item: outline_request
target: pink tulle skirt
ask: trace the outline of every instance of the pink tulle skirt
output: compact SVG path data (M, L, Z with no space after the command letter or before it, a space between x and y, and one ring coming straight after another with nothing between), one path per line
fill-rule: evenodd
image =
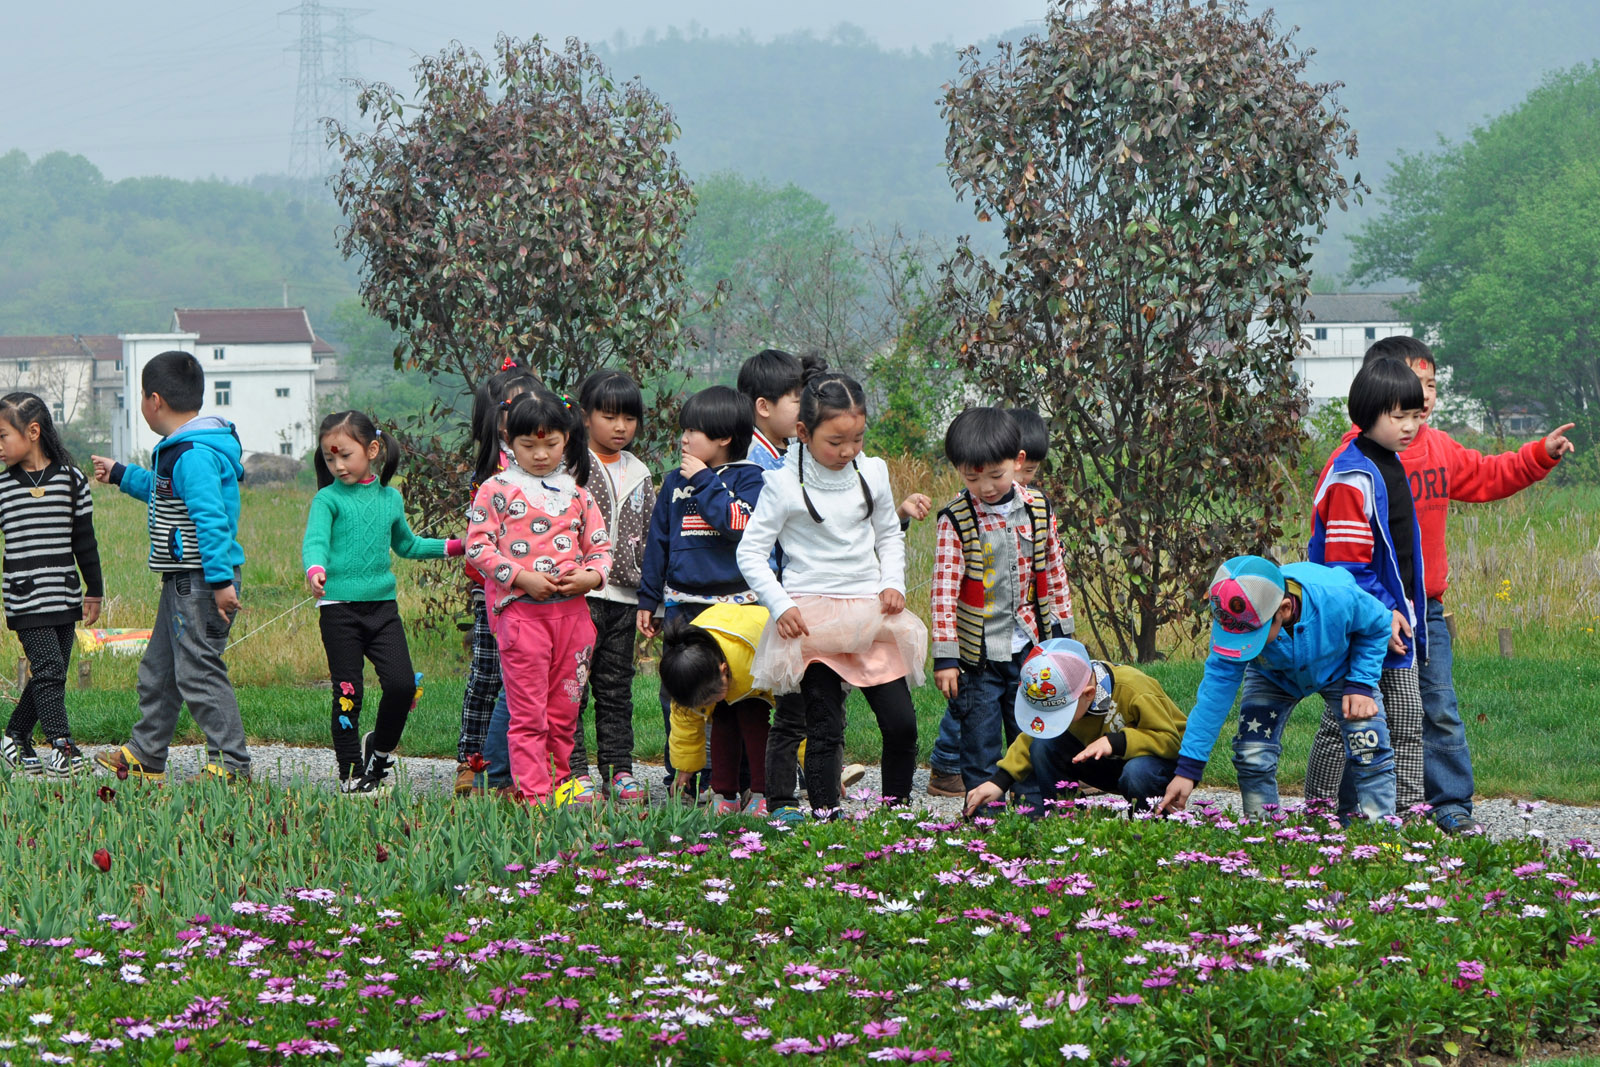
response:
M834 670L845 682L857 687L873 686L906 677L913 688L923 685L928 642L927 626L909 610L891 616L883 613L877 597L836 598L821 596L801 596L794 599L811 633L797 640L784 639L778 632L775 618L769 621L760 638L753 664L754 686L778 694L798 691L807 665L820 662Z

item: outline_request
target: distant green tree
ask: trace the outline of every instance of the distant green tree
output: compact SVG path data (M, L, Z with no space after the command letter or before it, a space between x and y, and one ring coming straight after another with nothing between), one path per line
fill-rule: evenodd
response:
M0 158L0 321L8 333L117 333L166 329L175 306L277 306L287 281L292 302L307 306L314 327L321 330L333 305L354 295L354 272L340 259L333 235L339 216L329 204L312 204L219 181L182 181L166 178L132 178L110 183L85 157L53 152L32 161L19 150Z
M1558 420L1574 418L1590 442L1600 430L1600 175L1600 63L1553 74L1519 106L1475 130L1467 140L1434 153L1403 156L1383 186L1386 211L1356 238L1355 279L1367 282L1398 276L1418 284L1417 296L1406 305L1418 326L1437 337L1436 351L1451 373L1450 388L1480 402L1493 418L1512 406L1538 406Z
M1302 398L1290 368L1300 345L1300 315L1310 283L1308 230L1320 230L1325 211L1350 193L1337 158L1354 154L1355 141L1327 85L1305 82L1306 58L1266 15L1251 19L1242 0L1201 5L1175 0L1056 1L1040 32L984 61L970 48L944 98L950 178L986 218L1002 221L1006 248L994 262L964 244L950 264L944 298L963 360L999 395L1038 402L1057 441L1050 480L1078 610L1112 655L1151 660L1164 626L1199 627L1204 585L1221 558L1266 549L1282 529L1285 469L1299 454Z
M716 304L686 319L691 341L709 377L726 376L751 352L770 346L818 352L833 363L858 361L875 338L867 337L863 306L867 280L859 254L825 203L794 185L778 186L721 172L696 184L697 212L689 226L683 256L687 276L699 301Z

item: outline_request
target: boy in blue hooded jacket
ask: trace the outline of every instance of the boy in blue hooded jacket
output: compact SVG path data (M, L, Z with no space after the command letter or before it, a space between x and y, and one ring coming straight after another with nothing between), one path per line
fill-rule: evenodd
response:
M163 438L152 451L152 470L93 456L96 481L119 486L123 492L147 503L150 540L149 567L162 577L162 590L152 635L139 667L137 687L141 715L126 746L96 756L96 762L111 771L158 782L165 780L169 745L183 704L207 738L208 760L201 774L230 782L250 776L250 760L238 705L222 655L239 605L239 585L244 552L237 540L241 446L233 425L222 418L198 414L204 397L204 370L191 353L170 350L154 357L143 367L141 412L148 425Z
M1188 716L1174 776L1158 811L1184 811L1235 698L1243 690L1234 758L1245 815L1254 819L1279 802L1276 780L1283 728L1297 703L1319 693L1343 727L1347 754L1345 775L1354 788L1357 809L1368 819L1392 815L1395 807L1395 766L1378 683L1391 631L1391 612L1360 588L1348 572L1311 563L1295 563L1282 568L1259 556L1239 556L1226 561L1215 574L1208 597L1212 616L1212 644L1193 711Z

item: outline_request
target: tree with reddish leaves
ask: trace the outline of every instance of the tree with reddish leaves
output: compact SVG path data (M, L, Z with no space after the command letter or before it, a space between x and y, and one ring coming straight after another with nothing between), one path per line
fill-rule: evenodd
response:
M1287 475L1298 452L1304 396L1293 377L1312 240L1330 206L1358 191L1338 171L1338 156L1354 157L1356 142L1328 85L1304 80L1306 58L1266 15L1250 19L1242 2L1190 4L1177 0L1055 0L1042 31L985 59L969 48L943 99L950 176L959 193L972 196L980 221L1000 221L1005 250L989 260L963 240L946 267L941 305L952 315L959 358L1010 402L1037 406L1050 423L1053 442L1047 485L1059 519L1078 611L1110 655L1155 659L1163 627L1199 627L1204 589L1218 562L1233 554L1263 551L1279 535Z
M329 125L344 162L333 189L347 220L340 247L362 265L361 297L368 311L401 334L394 364L471 389L511 356L534 370L552 387L572 392L585 373L604 365L624 369L657 399L674 391L667 375L677 344L685 288L679 252L695 198L669 147L679 133L670 109L635 80L618 85L592 50L574 39L558 52L537 37L525 42L501 36L489 60L458 43L415 64L416 92L409 98L384 83L364 86L358 98L364 129ZM465 424L446 402L436 402L412 429L412 474L407 501L429 519L461 509L470 454L449 424Z

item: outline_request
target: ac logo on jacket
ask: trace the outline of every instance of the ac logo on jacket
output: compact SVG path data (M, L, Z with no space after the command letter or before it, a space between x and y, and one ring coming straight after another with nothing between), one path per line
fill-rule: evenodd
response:
M674 489L672 497L672 503L692 498L694 494L693 488L685 486L681 486Z

